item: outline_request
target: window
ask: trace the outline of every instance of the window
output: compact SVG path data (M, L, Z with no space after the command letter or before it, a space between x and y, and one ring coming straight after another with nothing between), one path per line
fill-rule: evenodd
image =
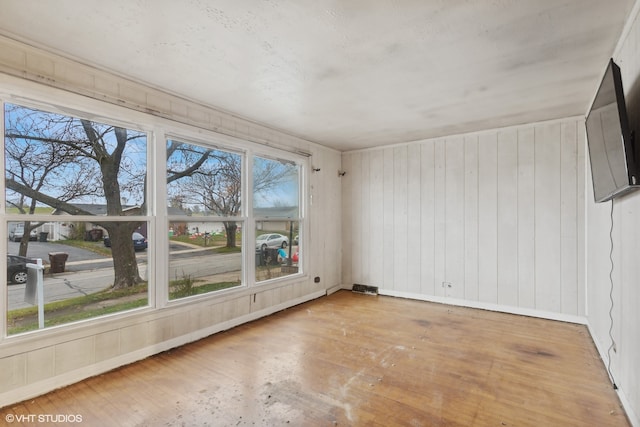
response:
M226 148L172 138L166 140L166 162L149 167L148 160L158 158L150 150L147 133L128 125L103 123L82 117L20 105L5 103L4 109L5 208L0 224L6 234L6 260L0 259L7 276L7 334L11 335L150 306L158 298L177 300L228 291L300 274L305 221L301 204L302 163L295 155L285 158L254 155L250 145L242 141L229 141ZM33 299L33 284L39 262L43 265L43 303ZM166 222L158 223L150 206L164 205Z
M254 157L253 166L253 211L256 227L255 232L256 240L255 244L256 258L255 280L259 282L299 273L300 258L299 242L301 218L300 199L300 166L293 162L285 160L260 157Z
M146 207L147 135L140 131L13 104L4 104L5 136L4 140L6 204L4 218L8 239L7 245L8 311L8 333L16 333L38 327L37 308L32 304L26 306L15 296L25 292L24 265L26 260L42 259L45 266L44 318L45 326L60 324L148 305L147 286L146 231L150 225ZM87 265L93 269L91 277L84 277L82 271Z
M174 299L236 287L242 285L242 234L244 222L242 211L243 156L233 152L172 140L167 142L167 194L169 222L169 298Z

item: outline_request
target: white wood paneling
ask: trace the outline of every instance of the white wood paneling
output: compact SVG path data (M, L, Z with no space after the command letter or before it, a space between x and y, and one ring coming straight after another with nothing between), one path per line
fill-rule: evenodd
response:
M354 216L357 212L353 208L353 197L352 172L354 168L352 166L353 158L358 155L347 153L342 156L342 164L341 171L349 171L351 172L341 177L342 191L342 205L343 207L342 216L342 283L346 285L350 285L354 283L352 268L352 258L354 243L353 244L354 226Z
M518 257L517 261L518 267L518 306L525 308L535 308L535 302L535 185L535 161L534 128L529 128L518 130L518 233Z
M407 219L408 223L407 246L407 290L414 292L419 292L421 287L421 255L422 251L421 232L421 184L422 180L421 175L421 146L417 144L412 144L407 147L408 151L407 168L408 179L407 188Z
M586 186L588 182L588 178L581 182L581 177L587 177L586 160L585 152L586 148L586 131L583 123L577 123L577 164L576 173L578 178L577 185L577 198L576 202L577 208L577 219L576 223L577 229L577 254L578 314L581 316L586 316L587 303L586 276L586 231Z
M361 229L360 242L359 248L354 255L355 257L359 256L361 260L360 273L363 283L370 283L371 279L370 264L371 266L371 247L375 242L375 236L378 234L372 230L370 218L375 214L373 207L370 203L371 186L370 179L370 153L366 152L362 154L360 161L360 178L359 183L360 199L361 209L357 212L360 212Z
M384 254L382 258L383 270L383 280L382 287L393 290L395 281L394 282L395 259L393 254L394 236L394 222L395 214L394 205L395 201L394 186L394 148L385 148L383 151L383 198L383 231L378 242L381 242L384 249Z
M341 245L343 233L340 225L342 216L341 207L341 186L342 182L337 173L342 167L341 156L336 156L331 151L318 150L313 153L312 165L320 170L309 174L310 184L310 204L308 213L306 217L309 224L309 236L302 236L305 240L301 247L305 270L313 277L320 277L321 283L334 286L342 283L341 267L334 264L336 258L342 260ZM325 269L320 266L330 263L332 268ZM323 221L315 221L310 218L323 218ZM327 228L326 224L332 224Z
M566 123L561 125L561 136L560 169L561 173L560 182L560 218L561 238L560 242L561 262L560 268L561 298L561 311L568 314L578 314L578 283L577 279L578 265L577 237L579 232L576 219L579 207L576 203L578 199L577 158L577 123Z
M362 177L362 156L354 156L351 162L350 176L351 190L351 202L353 203L354 209L351 228L352 232L351 269L353 277L357 277L359 281L354 283L359 283L364 280L362 267L363 265L363 235L367 232L362 221L363 214L362 197L362 188L363 184Z
M560 238L561 234L560 203L560 165L561 139L559 123L536 125L535 130L535 239L536 245L535 249L536 301L535 307L546 310L561 312L561 285L560 281L561 263Z
M420 288L419 293L423 293L431 295L435 295L435 255L436 251L435 242L435 171L435 142L433 140L420 144L421 150L420 192L421 202L421 216L420 220L421 224L420 230L421 242L421 271Z
M370 152L370 205L372 210L370 220L370 232L372 239L369 250L370 258L369 268L370 272L369 285L379 287L383 286L383 278L385 250L382 239L384 227L384 219L383 215L384 203L383 172L384 174L383 152L380 150Z
M407 258L408 252L408 236L411 231L408 226L408 151L407 146L400 146L393 149L394 153L393 172L394 176L393 231L392 239L394 243L387 248L393 249L389 255L393 260L394 265L393 284L394 287L401 285L404 289L407 285L408 277L408 262Z
M478 217L479 225L478 244L480 249L478 262L479 266L478 279L479 285L478 300L483 302L496 303L498 298L497 292L498 244L497 232L498 228L497 196L497 156L497 134L493 133L479 135L479 181L478 192L479 204Z
M580 208L583 199L584 168L580 167L579 128L584 122L580 119L569 119L467 135L429 140L391 147L346 153L342 157L358 177L343 187L345 217L352 216L343 250L355 252L344 260L351 263L352 282L369 284L402 294L429 296L551 313L580 315L584 302L580 272L584 265L581 256L584 213ZM362 241L363 235L372 236L381 229L383 234L368 243ZM375 250L376 242L383 243ZM354 243L347 247L350 238Z
M478 136L466 136L464 142L464 175L465 179L464 186L464 252L463 256L464 270L464 294L461 298L477 301L479 293L478 277L479 259L479 250L478 237L479 233L478 220L478 212L479 200L478 187L479 183L478 178Z
M446 187L445 164L445 140L440 139L435 141L434 188L434 201L435 215L434 219L435 237L434 275L435 277L435 295L444 296L445 292L443 285L446 280L445 261L446 263L446 248L445 244L446 240Z
M448 138L445 147L445 254L445 280L448 284L444 288L446 297L464 298L464 292L464 204L465 189L464 184L464 142L462 137Z
M497 249L498 258L497 273L497 302L502 305L517 306L519 298L518 293L518 193L518 157L517 130L510 130L498 133L497 151L498 155L497 189L497 238L498 242Z

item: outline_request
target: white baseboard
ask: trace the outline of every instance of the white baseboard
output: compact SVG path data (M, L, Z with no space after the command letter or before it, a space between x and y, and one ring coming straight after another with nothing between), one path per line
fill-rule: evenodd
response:
M466 300L444 297L434 296L408 292L404 292L391 290L379 289L378 291L379 295L391 296L418 300L479 309L540 318L580 324L587 324L587 320L585 317L545 311L527 308L516 307L489 303Z
M347 289L342 285L338 284L340 285L336 285L326 290L326 295L330 295L340 290Z

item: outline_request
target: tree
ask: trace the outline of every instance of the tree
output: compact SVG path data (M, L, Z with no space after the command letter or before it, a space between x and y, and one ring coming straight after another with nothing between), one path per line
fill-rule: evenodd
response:
M46 191L52 187L51 181L62 179L68 167L73 161L73 156L69 156L65 150L57 150L53 144L32 144L11 134L11 127L7 132L7 137L5 141L5 154L6 174L7 178L20 183L29 188L39 192ZM22 193L18 193L13 200L7 200L7 204L14 207L22 214L32 215L36 212L37 200L28 198ZM32 116L24 116L13 122L15 128L19 127L22 133L28 133L42 138L43 132L35 123ZM29 239L27 238L34 229L44 224L27 220L24 223L24 235L19 246L19 255L26 256L28 248ZM10 117L19 107L8 105L6 114ZM61 193L60 198L65 201L66 196ZM83 190L76 188L75 194Z
M167 181L172 200L178 200L194 212L201 207L206 211L222 218L240 217L242 213L242 157L238 154L217 149L213 149L176 141L170 141L167 148ZM295 164L271 160L254 164L252 168L254 196L275 193L274 189L291 178L293 172L296 168ZM231 248L237 247L236 236L238 227L236 221L223 219L226 235L226 247Z
M27 159L21 163L17 161L7 165L6 187L25 200L30 199L31 214L38 202L74 215L91 215L91 213L73 204L88 198L105 200L107 208L107 218L95 222L106 229L111 240L115 276L112 288L120 288L134 285L141 282L131 236L140 223L134 221L120 222L108 221L109 216L135 215L145 211L144 201L146 165L135 164L137 160L147 158L139 150L146 150L146 138L143 133L53 113L48 113L18 106L10 106L5 112L5 141L18 148L23 147L24 152L35 149L49 154L49 162L38 163L20 155L21 151L17 149L11 159ZM122 203L123 189L128 194L142 193L142 202L139 208L124 211ZM25 179L26 171L32 171L31 177L40 177L31 183ZM53 161L56 156L63 160ZM132 143L141 140L141 145ZM36 181L42 185L32 185Z
M204 209L220 217L233 217L241 215L241 190L242 186L241 157L235 154L218 151L208 150L208 161L204 163L185 180L181 190L191 195L192 199L200 200ZM226 247L231 248L236 247L237 222L231 220L223 221L226 234Z
M108 231L111 242L115 276L113 288L133 286L141 281L131 238L132 233L140 224L136 221L109 221L110 218L132 215L144 215L146 211L146 135L142 132L74 117L6 104L5 113L5 153L8 160L5 181L8 199L14 196L23 212L33 214L39 203L75 215L93 215L82 207L82 203L99 201L106 204L107 216L93 221ZM172 202L193 210L202 208L224 218L241 216L242 186L242 157L238 154L170 140L167 149L167 186L176 194L168 195ZM253 167L254 196L264 194L290 177L292 164L272 161ZM223 221L227 231L227 247L235 247L237 224L233 219ZM122 199L137 201L137 207L124 209ZM27 220L25 230L32 225Z

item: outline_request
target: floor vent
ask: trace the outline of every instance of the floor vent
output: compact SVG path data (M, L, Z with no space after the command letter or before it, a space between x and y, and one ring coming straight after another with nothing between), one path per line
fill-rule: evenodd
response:
M371 295L378 295L378 287L365 285L358 284L354 284L352 288L352 292L359 293Z

